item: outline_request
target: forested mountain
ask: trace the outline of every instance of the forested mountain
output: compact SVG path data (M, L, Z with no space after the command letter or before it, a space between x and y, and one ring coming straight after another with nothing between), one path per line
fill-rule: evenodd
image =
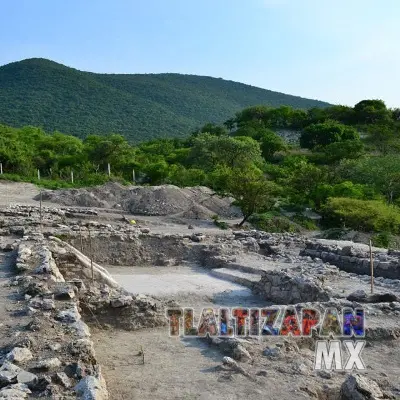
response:
M286 105L297 108L326 107L328 103L284 94L218 78L191 75L171 74L99 74L79 71L45 59L28 59L0 67L0 123L18 127L28 125L40 126L48 132L56 130L69 133L82 138L93 133L99 134L114 133L123 134L129 141L139 141L160 137L182 137L207 122L221 123L245 107L260 104L274 106Z

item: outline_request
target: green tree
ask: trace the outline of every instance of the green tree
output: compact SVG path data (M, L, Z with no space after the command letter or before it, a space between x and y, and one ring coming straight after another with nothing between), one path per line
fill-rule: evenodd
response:
M268 211L275 205L277 196L280 188L274 183L267 180L262 172L255 168L240 169L236 168L231 170L231 172L227 182L227 192L236 199L236 203L241 209L243 214L243 218L239 225L242 226L252 214Z
M333 121L326 121L328 122L314 124L310 125L302 131L300 138L300 143L301 147L312 149L316 146L326 146L332 143L338 142L346 140L359 140L359 135L356 129Z

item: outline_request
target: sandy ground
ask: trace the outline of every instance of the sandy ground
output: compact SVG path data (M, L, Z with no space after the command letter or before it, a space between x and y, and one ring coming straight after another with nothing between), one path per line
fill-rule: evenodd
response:
M261 306L267 304L260 299L252 294L250 289L234 283L219 279L210 275L209 271L200 267L190 266L176 266L172 267L108 267L109 271L117 282L127 290L132 293L140 293L154 296L159 298L180 300L179 302L182 306L205 307L212 305L241 306L245 304L248 306Z
M268 340L252 345L254 363L240 363L243 368L256 376L256 382L240 374L230 374L220 369L222 362L223 354L198 339L183 340L169 337L166 328L162 328L135 332L117 331L93 331L96 349L107 382L111 400L170 400L174 399L185 400L240 400L279 399L286 400L316 398L309 393L319 393L321 399L325 398L321 394L338 393L340 385L344 381L346 372L333 372L331 378L322 378L313 370L314 352L307 349L280 360L271 360L261 355L263 349L272 344ZM400 347L394 342L375 343L365 349L362 355L367 368L366 375L376 381L397 386L400 395ZM145 355L145 364L138 354L142 348ZM262 370L266 376L255 375ZM328 399L336 398L333 394Z

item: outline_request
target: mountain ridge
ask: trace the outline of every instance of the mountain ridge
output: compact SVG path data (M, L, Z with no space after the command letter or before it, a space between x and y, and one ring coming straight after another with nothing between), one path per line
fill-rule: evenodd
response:
M330 103L286 94L220 78L190 74L165 73L131 74L98 73L83 71L43 58L31 58L0 66L0 123L16 126L31 125L40 126L49 131L57 130L80 137L84 137L91 133L104 134L113 132L123 134L132 142L161 137L180 137L188 135L190 131L208 122L221 123L245 107L261 104L274 106L287 105L297 108L326 107Z

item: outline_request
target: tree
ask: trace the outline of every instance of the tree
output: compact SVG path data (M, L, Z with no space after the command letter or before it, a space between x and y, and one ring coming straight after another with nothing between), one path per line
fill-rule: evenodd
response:
M358 133L356 129L333 121L326 121L328 122L314 124L310 125L302 131L300 138L300 143L301 147L312 149L316 146L326 146L332 143L339 142L345 140L359 140L360 138Z
M260 212L264 212L271 209L276 202L276 197L279 192L279 187L274 183L267 180L261 171L255 168L240 169L236 168L231 170L227 184L227 192L236 199L235 203L241 208L243 214L243 218L239 225L242 226L252 214Z
M344 179L348 179L356 183L366 184L371 186L384 195L388 203L392 203L396 198L400 197L400 157L396 155L385 155L387 156L371 157L354 161L345 161L341 163L338 173Z
M270 161L273 157L276 152L287 150L287 146L285 142L282 138L272 131L262 132L262 134L260 137L260 146L262 154L265 160Z
M225 165L231 168L242 166L252 163L257 163L261 161L261 150L258 142L248 137L242 137L216 136L206 133L202 133L194 139L189 159L194 166L200 167L206 170L212 170L218 165Z
M322 148L322 152L324 153L324 157L325 161L330 162L335 162L339 161L343 159L356 159L360 157L365 153L364 144L359 140L343 140L345 141L335 142L330 144Z
M354 107L356 121L360 124L388 123L391 119L391 112L387 108L385 104L382 100L363 100L356 104Z

